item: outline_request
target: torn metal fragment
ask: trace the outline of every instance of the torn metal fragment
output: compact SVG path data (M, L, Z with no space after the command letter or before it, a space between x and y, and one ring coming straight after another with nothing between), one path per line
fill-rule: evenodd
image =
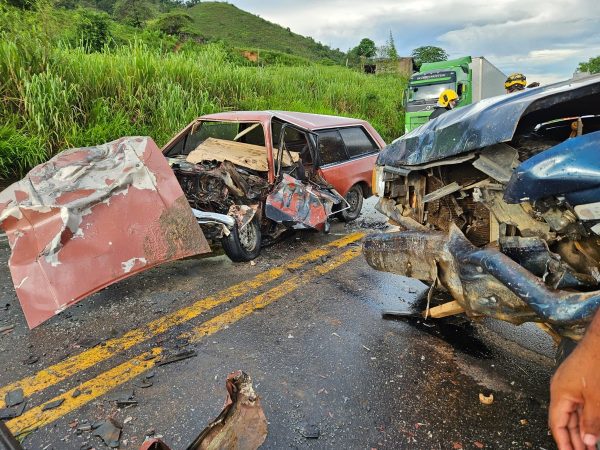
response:
M188 448L187 450L256 449L263 443L267 435L267 421L258 397L254 391L250 376L240 370L229 374L226 381L227 395L224 409L217 418L206 427Z
M60 406L66 400L63 398L61 398L54 401L47 403L42 406L42 411L44 411L54 409Z
M5 396L5 403L7 407L10 407L15 406L21 404L24 400L24 396L23 389L19 388L18 387L17 389L7 392Z
M102 422L93 432L93 436L97 436L101 438L108 447L114 448L118 447L119 443L122 426L112 418L110 418L107 420Z
M10 419L18 417L23 414L24 411L26 407L26 401L23 401L22 403L15 407L5 408L1 408L0 411L0 420L3 420Z
M165 365L176 362L193 357L197 356L197 352L194 350L186 350L166 358L160 361L155 365L160 366Z

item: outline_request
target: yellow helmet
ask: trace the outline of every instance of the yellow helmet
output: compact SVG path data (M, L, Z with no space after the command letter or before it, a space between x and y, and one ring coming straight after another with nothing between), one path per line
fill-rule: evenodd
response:
M504 85L506 90L513 90L517 89L520 90L525 88L526 84L526 78L523 74L519 73L514 73L507 77Z
M451 89L445 89L440 95L438 101L438 105L442 107L448 107L450 101L454 100L458 100L459 97L455 91Z

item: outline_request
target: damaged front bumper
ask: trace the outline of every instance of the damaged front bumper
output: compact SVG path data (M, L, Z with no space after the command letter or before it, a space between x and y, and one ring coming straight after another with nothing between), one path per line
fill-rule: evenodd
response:
M415 278L427 282L441 284L470 316L488 316L519 324L528 321L546 322L561 328L569 327L575 337L580 335L580 327L589 322L600 304L600 291L582 293L551 289L540 279L495 248L479 248L470 243L460 230L453 224L447 234L443 232L416 230L371 235L365 239L364 252L367 262L375 269Z

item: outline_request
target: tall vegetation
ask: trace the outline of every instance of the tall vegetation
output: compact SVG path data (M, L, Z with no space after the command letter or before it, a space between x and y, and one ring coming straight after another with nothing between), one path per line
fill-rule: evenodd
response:
M229 109L282 109L359 117L369 120L388 141L397 136L404 125L400 99L404 81L396 76L382 77L369 76L345 68L309 64L302 66L258 66L240 62L227 47L217 43L203 45L187 42L173 51L172 40L164 47L137 39L125 45L104 46L101 52L90 52L88 48L63 41L53 42L50 38L34 37L25 33L31 26L12 25L12 31L0 35L0 136L0 178L22 176L25 171L65 148L99 144L126 135L150 135L161 146L178 130L199 115ZM34 20L20 16L21 22Z

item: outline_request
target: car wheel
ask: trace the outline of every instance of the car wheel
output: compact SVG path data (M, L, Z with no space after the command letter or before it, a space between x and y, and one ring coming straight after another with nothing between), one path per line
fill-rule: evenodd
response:
M360 214L363 202L363 195L362 188L358 185L354 185L347 193L345 197L346 200L350 206L348 209L343 210L338 213L338 217L345 222L349 222L355 220Z
M237 223L231 230L229 236L222 237L222 245L225 252L230 259L235 262L245 262L253 260L260 254L261 246L261 233L258 221L255 217L241 230L238 229Z

